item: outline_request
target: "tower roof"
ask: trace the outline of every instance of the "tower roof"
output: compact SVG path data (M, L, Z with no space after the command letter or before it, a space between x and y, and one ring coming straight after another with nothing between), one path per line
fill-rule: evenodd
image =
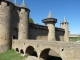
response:
M67 22L65 16L63 22Z
M23 0L22 5L21 3L20 7L28 8L27 7L25 3L24 0Z
M17 6L18 6L16 2L16 0L14 0L14 5Z
M52 15L51 11L50 11L47 17L48 18L53 18Z
M63 21L60 23L68 23L65 17L64 17Z
M5 1L9 1L11 0L7 0Z
M51 11L50 11L47 17L47 18L42 20L43 23L49 22L53 22L56 23L57 21L57 19L52 17L52 15Z

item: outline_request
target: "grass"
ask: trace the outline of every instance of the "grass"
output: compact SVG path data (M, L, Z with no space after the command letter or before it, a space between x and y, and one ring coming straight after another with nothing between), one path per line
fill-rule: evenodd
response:
M77 37L70 37L70 41L73 41L74 42L79 40L79 38Z
M0 60L21 60L26 57L25 55L23 58L23 55L22 57L20 53L16 53L14 50L10 50L3 53L0 53Z

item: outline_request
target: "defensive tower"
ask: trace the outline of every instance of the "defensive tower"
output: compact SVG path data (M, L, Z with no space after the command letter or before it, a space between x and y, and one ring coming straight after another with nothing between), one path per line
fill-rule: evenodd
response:
M13 19L13 12L12 14L13 10L14 4L9 1L11 0L0 0L0 47L4 47L1 49L0 48L0 52L3 52L11 48L12 42L12 33L13 23L12 25Z
M28 39L29 35L29 14L30 10L27 8L25 3L24 0L23 1L23 2L20 6L19 16L20 20L19 23L19 39Z
M46 24L44 25L47 25L49 31L48 32L48 40L52 40L55 41L56 40L55 37L55 24L57 21L57 19L52 17L51 11L50 11L47 18L41 21L44 23Z
M61 23L60 22L61 28L65 29L64 37L64 41L69 41L69 31L68 24L70 23L67 22L65 16L64 19Z

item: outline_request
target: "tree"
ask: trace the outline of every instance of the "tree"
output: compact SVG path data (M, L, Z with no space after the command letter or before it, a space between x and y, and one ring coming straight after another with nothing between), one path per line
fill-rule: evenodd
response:
M29 18L29 23L34 23L34 22L32 18Z

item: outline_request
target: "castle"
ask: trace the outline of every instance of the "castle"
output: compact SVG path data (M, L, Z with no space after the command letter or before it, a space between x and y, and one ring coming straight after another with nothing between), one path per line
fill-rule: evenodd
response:
M0 40L1 44L2 42L6 44L10 44L6 47L10 47L12 43L12 41L10 40L17 39L27 39L42 40L46 40L61 41L69 41L68 27L68 23L64 17L63 23L62 21L61 24L61 28L59 28L55 27L55 23L57 23L57 19L52 17L51 12L49 12L48 17L42 20L43 24L44 22L46 26L34 24L29 23L29 15L30 11L26 6L24 2L24 0L20 7L18 7L16 2L15 0L14 4L8 0L1 0L0 3Z
M67 42L69 41L69 34L68 23L64 17L64 19L60 24L61 27L60 28L56 27L55 28L55 23L57 23L57 19L52 17L51 13L50 11L47 17L48 18L43 19L42 22L46 24L45 25L41 25L30 23L29 22L29 16L30 10L27 8L25 3L24 0L23 1L21 5L19 6L21 7L18 7L16 2L15 0L14 5L11 1L10 3L10 0L0 0L0 52L3 52L13 48L14 49L24 54L26 52L24 52L25 50L29 52L30 54L31 52L30 50L30 52L27 50L26 49L24 46L25 44L28 48L28 44L31 50L31 48L30 44L31 44L35 47L38 52L41 52L42 48L40 51L38 48L39 47L40 49L39 45L42 44L42 45L41 46L47 43L48 44L50 45L48 47L54 48L47 42L52 41L51 44L52 44L58 47L55 43L58 43L55 41L63 42L63 43L59 43L63 45L60 47L61 46L58 46L62 49L63 52L64 48L61 48L63 46L65 46L64 43L64 42ZM60 52L57 50L58 49L54 47L56 51ZM69 44L67 47L70 46ZM67 60L67 58L65 57L66 59L65 60ZM18 49L19 47L20 49L20 50ZM37 54L40 55L40 54L41 53ZM23 47L23 51L22 49ZM62 58L64 59L64 57ZM42 40L42 43L41 42ZM67 43L66 44L67 46ZM47 46L46 47L47 49Z

